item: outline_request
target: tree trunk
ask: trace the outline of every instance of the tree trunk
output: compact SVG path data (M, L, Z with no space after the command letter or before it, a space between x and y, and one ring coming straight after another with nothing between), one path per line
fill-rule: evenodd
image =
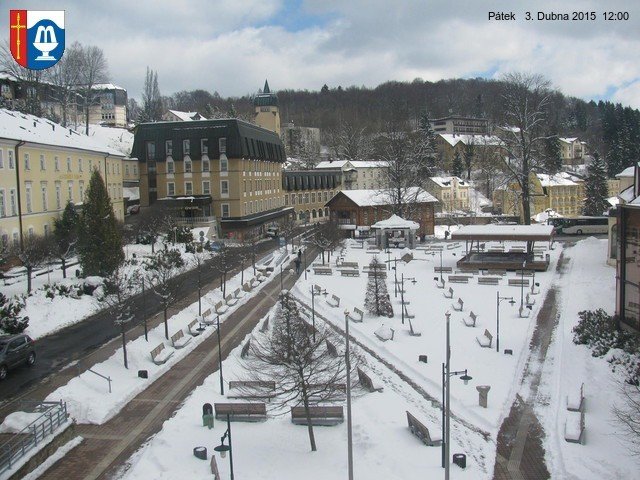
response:
M243 281L244 275L244 259L242 259L241 262L241 286L244 282L244 279Z
M223 274L223 289L222 294L223 292L223 298L226 297L226 277L227 273L226 270Z
M308 398L307 397L306 390L303 386L303 400L305 411L305 413L308 425L308 431L311 449L311 451L317 451L317 447L316 445L314 432L311 418L310 414Z
M167 340L169 339L168 326L167 312L167 308L165 308L163 309L164 315L164 321L165 333L165 337Z
M33 267L29 266L26 267L27 273L27 294L30 294L32 286L32 280L31 276L32 276Z
M528 170L525 166L524 168L522 183L522 199L523 225L531 225L530 197L530 193L528 177ZM525 165L529 162L524 161L523 164Z
M66 260L67 259L63 258L61 260L61 265L63 276L63 278L67 278L66 275Z
M128 365L127 354L126 346L125 329L124 324L122 324L121 327L122 345L123 347L124 365L125 368L128 369Z

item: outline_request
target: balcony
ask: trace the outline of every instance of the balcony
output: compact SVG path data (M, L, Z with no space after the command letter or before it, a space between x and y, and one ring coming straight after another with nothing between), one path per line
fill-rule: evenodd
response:
M216 225L216 216L198 216L196 217L176 217L175 219L178 225L182 225L190 227L203 226L209 226Z

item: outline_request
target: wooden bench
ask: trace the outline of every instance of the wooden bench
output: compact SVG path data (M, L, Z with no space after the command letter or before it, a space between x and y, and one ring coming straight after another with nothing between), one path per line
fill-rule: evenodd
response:
M584 407L584 383L582 383L579 390L577 389L572 390L571 393L566 396L566 407L568 411L577 412L583 411Z
M219 315L221 315L227 312L229 307L226 305L225 305L223 301L218 301L220 302L216 303L214 308L216 313Z
M529 279L511 278L509 279L508 280L508 285L511 286L523 286L528 287L529 285Z
M508 273L507 272L506 270L496 269L488 269L483 272L483 275L500 276L504 276Z
M237 297L236 299L232 294L230 294L225 297L225 303L229 306L234 306L238 301Z
M341 276L354 277L358 277L361 275L360 274L359 270L355 269L340 269Z
M427 446L440 446L442 443L442 438L431 434L428 428L423 424L414 416L410 412L406 411L407 416L408 426L412 434L416 436Z
M343 262L345 261L341 262L339 266L342 267L358 269L359 267L359 266L358 262Z
M453 268L451 267L434 267L434 272L437 273L451 273L453 272Z
M421 336L421 332L414 330L412 325L411 318L415 318L413 317L407 317L407 320L409 324L409 332L410 336L414 336L417 337Z
M194 328L198 323L199 325L198 317L197 317L187 325L188 330L191 335L195 337L196 336L200 335L201 331L198 331L196 328L194 332Z
M334 308L336 308L340 306L340 298L335 295L331 295L331 297L327 298L326 299L327 304Z
M266 281L266 276L259 272L255 278L255 279L257 282L262 283Z
M275 395L275 390L276 388L275 381L230 381L226 398L233 399L259 400L270 401Z
M536 300L535 299L530 297L530 293L527 293L526 296L526 304L527 306L531 306L535 305Z
M253 289L252 288L250 281L246 281L242 286L242 290L243 288L244 292L249 292Z
M166 363L167 360L173 355L174 351L169 351L165 349L164 343L162 343L159 345L150 352L152 360L156 365L160 365Z
M459 272L465 274L477 275L479 274L479 270L478 268L474 268L466 267L462 266L461 268L460 266Z
M458 243L454 243L452 244L447 244L447 250L451 250L459 247L460 245Z
M493 346L492 345L493 336L486 328L483 334L483 335L475 337L480 346L484 348L490 348Z
M443 278L441 281L436 278L436 287L440 289L444 289L445 287L445 283Z
M415 314L412 314L408 309L406 305L407 304L410 302L404 302L406 303L402 305L402 307L404 310L404 317L409 319L413 319L415 318Z
M358 323L362 323L363 322L363 318L364 312L358 308L354 306L353 312L348 313L348 318L353 321Z
M478 284L481 285L498 285L501 278L499 277L478 277Z
M246 294L241 288L237 288L233 293L233 294L236 299L240 299L247 295Z
M566 416L564 432L564 437L567 442L583 444L585 425L585 411L580 411L578 412L570 411L566 412Z
M344 420L343 406L309 406L309 415L312 426L333 426L343 422ZM300 425L308 425L308 420L304 407L291 407L291 420L293 424Z
M327 267L313 267L314 274L319 275L332 275L332 269Z
M530 315L530 309L525 305L523 305L518 308L519 313L519 317L522 318L528 318Z
M462 299L460 298L458 298L457 302L453 304L452 303L452 308L456 311L462 311L464 307L464 303Z
M383 270L378 270L376 271L372 270L367 271L368 277L372 277L387 278L387 272Z
M383 391L383 387L376 384L371 377L367 374L359 367L357 367L357 371L359 380L361 385L369 391L372 392L379 392Z
M447 292L443 292L443 295L446 297L444 298L448 298L452 299L454 294L454 291L450 286Z
M216 419L221 420L225 420L229 417L229 421L244 422L254 422L263 421L267 419L266 410L266 403L215 403L214 406Z
M184 336L184 332L181 328L180 330L176 332L172 337L171 335L171 341L174 348L179 349L183 348L184 347L188 344L191 339L190 337L186 337Z
M463 318L463 321L466 327L476 327L477 320L477 316L475 315L473 311L471 311L469 315L469 318Z
M251 341L249 338L245 344L242 349L240 354L241 358L245 358L248 356L251 345Z
M250 288L253 289L260 285L260 281L256 279L258 278L256 276L249 281Z
M451 283L468 283L471 277L467 276L457 275L449 275L447 280Z
M196 321L197 321L205 325L212 325L214 324L217 317L218 316L213 314L210 308L202 312L202 317L196 317Z

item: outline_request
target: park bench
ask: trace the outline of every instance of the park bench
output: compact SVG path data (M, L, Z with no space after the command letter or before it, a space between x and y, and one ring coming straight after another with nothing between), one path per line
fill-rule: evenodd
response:
M214 406L216 419L223 420L229 419L229 421L244 422L254 422L263 421L267 419L266 410L266 403L215 403Z
M508 285L511 286L523 286L528 287L529 285L529 279L511 278L509 279L508 280Z
M171 337L171 341L174 348L178 349L182 348L188 344L191 339L190 337L185 337L184 335L184 331L181 329L172 336Z
M464 303L462 299L460 298L458 298L457 302L453 304L452 303L452 308L456 311L462 311L464 306Z
M583 442L585 426L585 411L575 412L570 410L566 415L564 436L566 441L572 443L578 443L582 444Z
M478 284L481 285L498 285L500 280L500 277L478 277Z
M437 276L436 278L436 287L440 289L444 289L445 288L445 284L444 279L440 280L437 279Z
M313 290L314 290L316 295L321 294L322 294L322 289L319 285L315 284L313 286Z
M189 333L193 336L198 336L204 328L200 330L196 329L198 328L193 328L197 325L199 325L199 317L196 317L195 319L190 322L187 326Z
M463 318L463 320L464 324L468 327L476 327L477 317L472 310L469 315L469 318Z
M454 291L452 287L449 287L448 291L447 292L443 292L443 295L446 297L444 298L448 298L452 299L454 294Z
M530 293L527 293L526 296L526 305L528 306L532 306L534 305L536 300L535 299L530 297Z
M255 278L259 283L266 281L266 276L259 272Z
M236 299L240 299L243 298L246 294L241 288L237 288L233 293L233 294Z
M250 338L245 344L242 349L241 352L241 358L245 358L248 356L251 344Z
M326 339L325 342L326 343L327 351L331 356L335 357L339 354L338 353L336 346L328 339Z
M480 346L484 348L490 348L493 346L492 345L493 336L486 328L484 332L481 336L477 336L476 339Z
M361 275L360 274L359 270L353 269L340 269L341 276L354 277L358 277Z
M477 275L479 274L479 269L477 268L473 268L469 267L461 266L459 270L460 273L464 273L468 274Z
M484 271L483 275L498 276L505 276L507 273L507 271L502 269L488 269Z
M313 267L314 274L319 275L332 275L332 269L328 267Z
M227 312L229 307L226 305L225 305L223 301L220 301L215 304L215 312L219 315L221 315Z
M265 320L260 328L260 331L264 333L265 332L267 331L269 327L269 323L270 319L269 315L267 315Z
M380 340L384 342L391 340L393 341L395 334L395 330L391 328L390 328L386 331L381 331L382 326L381 328L380 328L374 332L374 335ZM388 331L391 331L390 332L390 337L387 337Z
M519 307L519 317L522 318L528 318L530 315L531 310L524 305L523 305Z
M160 365L166 363L167 360L173 355L174 351L169 351L165 349L164 343L162 343L159 345L150 352L152 360L156 365Z
M444 246L440 244L435 244L430 246L430 250L441 251L444 249Z
M525 248L521 247L511 247L508 252L509 253L523 253L525 252Z
M229 306L234 306L238 301L239 300L232 295L233 294L228 294L225 298L225 303Z
M434 267L434 272L437 273L451 273L453 272L453 268L451 267Z
M196 320L205 325L213 325L215 322L215 316L217 319L217 315L213 315L213 314L210 308L202 312L202 317L196 317Z
M226 398L233 399L257 400L270 401L275 395L276 386L275 381L230 381Z
M410 336L414 336L418 337L421 336L421 332L414 330L412 325L411 318L415 318L413 317L408 317L407 320L409 324L409 332Z
M353 312L349 312L348 317L351 320L355 322L359 323L363 322L363 318L364 312L358 308L354 306Z
M253 289L257 287L260 283L257 279L258 278L254 277L249 282L250 289Z
M577 389L572 390L571 393L566 396L566 406L568 411L576 412L583 411L584 405L584 383L582 383L579 390Z
M404 310L404 317L410 319L411 319L415 318L415 314L412 314L407 307L408 302L405 302L402 307Z
M468 283L468 282L471 277L467 276L459 275L449 275L447 280L451 283Z
M535 272L532 270L527 270L521 271L523 270L518 270L517 269L516 274L518 277L531 277L533 276Z
M451 244L447 244L447 250L450 250L458 248L461 245L457 243L453 243Z
M368 277L372 277L387 278L387 272L383 270L370 270L366 273L368 273Z
M333 426L343 422L344 420L343 406L309 406L309 415L312 426ZM293 424L300 425L308 425L307 415L304 407L291 407L291 420Z
M242 290L243 288L244 292L249 292L253 289L252 288L250 281L246 281L242 286Z
M412 434L416 436L427 446L440 446L442 443L442 438L431 434L428 428L423 424L414 416L410 412L406 411L408 423L409 428Z
M331 295L331 297L327 298L326 299L327 304L328 304L332 307L336 308L339 307L340 303L340 298L335 295Z
M339 266L342 267L349 268L353 268L358 269L359 267L359 266L358 262L343 262L345 261L341 262Z
M374 392L378 391L379 392L383 391L383 387L378 385L373 380L370 376L359 367L358 366L357 371L359 380L361 385L369 391Z
M502 246L492 246L488 248L488 252L504 252L504 247Z

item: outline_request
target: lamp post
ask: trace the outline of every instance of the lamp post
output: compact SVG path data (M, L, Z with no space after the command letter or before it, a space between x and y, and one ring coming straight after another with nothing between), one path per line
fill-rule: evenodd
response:
M443 413L442 424L443 430L442 457L442 467L445 468L445 480L449 480L449 468L450 464L449 460L450 452L450 376L459 376L466 386L471 379L466 370L450 372L450 311L445 313L446 319L446 362L442 364L443 406Z
M404 297L404 280L411 280L414 284L417 283L415 277L409 277L405 278L403 272L401 275L401 285L400 289L401 297L401 314L402 324L404 324L404 314L405 310Z
M224 385L223 380L222 363L221 340L220 323L220 319L218 314L216 321L217 325L217 336L219 355L219 368L220 386L220 390L222 395L224 395Z
M521 293L520 306L520 310L524 309L523 308L524 302L524 269L526 264L526 260L522 262L521 275Z
M505 300L509 300L509 302L512 306L515 304L515 300L511 297L501 297L498 291L497 293L496 314L496 352L499 352L500 331L499 328L500 303Z
M307 259L307 249L305 246L304 253L304 262L305 264L304 268L305 276L305 280L307 280L307 270L308 266Z
M283 289L283 266L281 262L280 267L280 276L281 292Z
M345 355L345 365L347 374L346 379L347 413L347 425L348 447L348 476L349 480L353 480L353 463L352 440L352 429L351 406L351 399L350 356L349 318L349 311L346 309L344 313L345 317L345 340L346 344Z
M394 270L394 298L397 298L398 291L397 284L398 286L397 277L397 263L398 259L396 258L394 258L394 267L390 267Z
M439 250L440 260L440 270L439 274L440 278L440 282L442 283L444 282L443 277L442 271L443 265L442 250ZM435 257L435 252L431 252L431 255Z
M144 331L145 339L148 343L148 327L147 323L146 306L145 285L145 280L144 276L141 277L142 283L142 306L143 304L142 312L144 327Z
M388 256L387 265L387 269L388 271L390 270L390 266L391 258L390 260L391 251L387 244L387 247L386 252Z
M221 444L213 449L221 454L221 458L225 458L227 452L229 452L230 472L230 479L234 480L233 463L232 445L231 430L231 426L229 414L227 414L227 429L221 438ZM229 445L225 445L224 441L227 437L229 441Z
M315 344L316 338L315 331L316 333L315 324L315 306L314 301L315 295L320 294L327 295L327 293L326 289L324 289L318 288L318 289L317 293L316 291L315 285L311 286L312 306L312 315L313 337L313 341Z

